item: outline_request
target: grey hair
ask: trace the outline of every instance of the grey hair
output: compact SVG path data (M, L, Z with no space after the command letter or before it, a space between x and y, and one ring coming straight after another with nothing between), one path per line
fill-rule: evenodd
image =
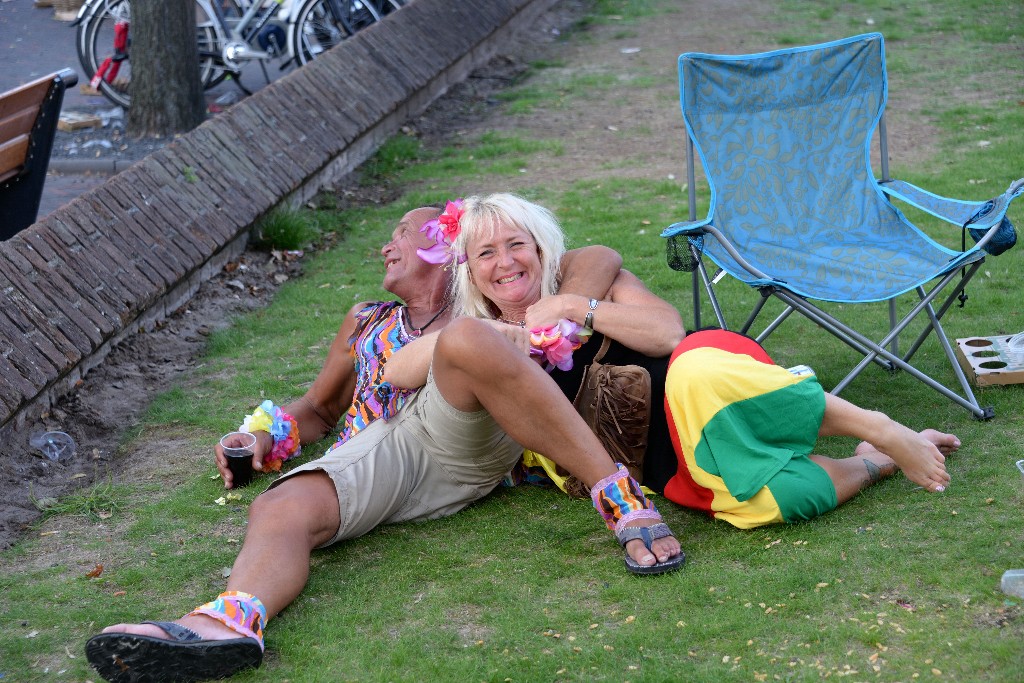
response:
M484 197L474 196L464 199L463 214L460 220L460 233L453 245L453 253L466 254L468 243L475 238L492 234L499 224L514 225L526 231L537 244L542 271L541 284L541 296L553 295L558 291L560 263L565 252L565 241L564 234L557 220L549 210L513 194L499 193ZM492 319L496 317L495 309L471 280L468 260L456 266L453 281L453 315Z

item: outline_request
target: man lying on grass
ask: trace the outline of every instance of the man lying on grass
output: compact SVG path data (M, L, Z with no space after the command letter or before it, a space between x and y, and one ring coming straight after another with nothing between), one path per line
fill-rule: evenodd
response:
M282 408L263 405L244 424L258 436L253 462L257 470L297 453L299 443L321 440L345 416L339 442L323 457L288 472L251 504L246 537L223 594L177 621L112 625L86 643L88 660L107 681L196 681L227 676L262 663L264 624L298 597L308 578L311 550L365 534L381 524L436 518L457 512L494 489L522 456L523 447L557 455L557 462L591 487L607 480L601 513L610 528L658 527L657 537L627 541L626 551L634 563L660 572L677 568L684 559L679 545L634 481L619 478L619 470L571 405L529 354L496 332L486 341L450 335L439 341L431 381L418 392L402 392L382 381L384 363L402 345L444 327L449 319L450 270L418 257L434 243L420 228L437 228L438 209L422 208L406 213L381 251L385 269L383 287L404 301L358 304L347 314L320 373L304 397ZM585 296L602 298L619 271L621 257L604 247L589 247L566 256L562 287ZM216 460L227 487L234 483L219 445ZM544 327L555 321L531 319L530 324Z

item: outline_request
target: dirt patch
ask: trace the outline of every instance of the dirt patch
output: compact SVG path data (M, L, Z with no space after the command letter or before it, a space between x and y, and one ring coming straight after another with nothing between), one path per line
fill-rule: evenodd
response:
M683 131L676 91L676 58L681 51L694 50L735 54L770 48L772 37L785 33L770 4L747 0L707 0L644 21L588 25L571 41L558 40L583 16L588 4L582 0L564 0L525 33L514 52L497 57L440 100L422 117L408 124L408 133L419 135L427 146L440 147L462 136L493 130L560 142L562 154L542 157L515 180L487 176L473 192L534 187L563 187L572 180L631 177L657 179L685 177ZM0 548L7 548L37 520L40 513L35 501L62 496L114 471L123 477L155 467L171 452L190 451L179 443L180 435L149 435L144 448L133 442L131 452L118 452L117 445L152 397L184 378L195 365L207 335L235 314L267 305L280 281L299 274L301 260L249 251L227 271L203 285L196 297L152 332L136 335L113 350L104 363L89 373L75 393L52 410L40 428L60 429L71 434L78 444L78 455L67 462L51 462L28 447L29 430L14 437L0 460ZM573 93L572 106L546 105L534 113L512 114L495 98L534 62L542 59L557 65L537 71L536 80L542 89L554 84ZM907 161L933 155L929 127L908 123L920 105L906 95L889 103L891 149ZM404 188L364 185L353 181L336 190L341 205L390 201ZM74 519L60 519L47 525L74 525ZM55 543L44 552L62 553L61 544ZM193 458L210 457L208 453L190 453Z

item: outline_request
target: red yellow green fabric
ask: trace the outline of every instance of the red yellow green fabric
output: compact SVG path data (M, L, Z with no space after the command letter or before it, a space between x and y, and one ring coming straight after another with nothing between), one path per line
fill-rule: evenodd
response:
M797 376L774 364L758 344L745 336L716 329L690 334L672 356L666 383L666 407L671 435L680 467L665 489L665 497L688 507L699 509L742 529L813 518L837 506L834 486L825 471L807 457L813 450L824 413L824 394L814 375Z

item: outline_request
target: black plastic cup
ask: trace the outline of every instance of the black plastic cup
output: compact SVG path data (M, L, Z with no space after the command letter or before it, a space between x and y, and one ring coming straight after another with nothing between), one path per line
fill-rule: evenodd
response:
M252 465L253 451L256 441L255 435L245 432L231 432L223 436L220 441L229 469L232 474L232 488L239 488L247 485L252 481L254 474Z

